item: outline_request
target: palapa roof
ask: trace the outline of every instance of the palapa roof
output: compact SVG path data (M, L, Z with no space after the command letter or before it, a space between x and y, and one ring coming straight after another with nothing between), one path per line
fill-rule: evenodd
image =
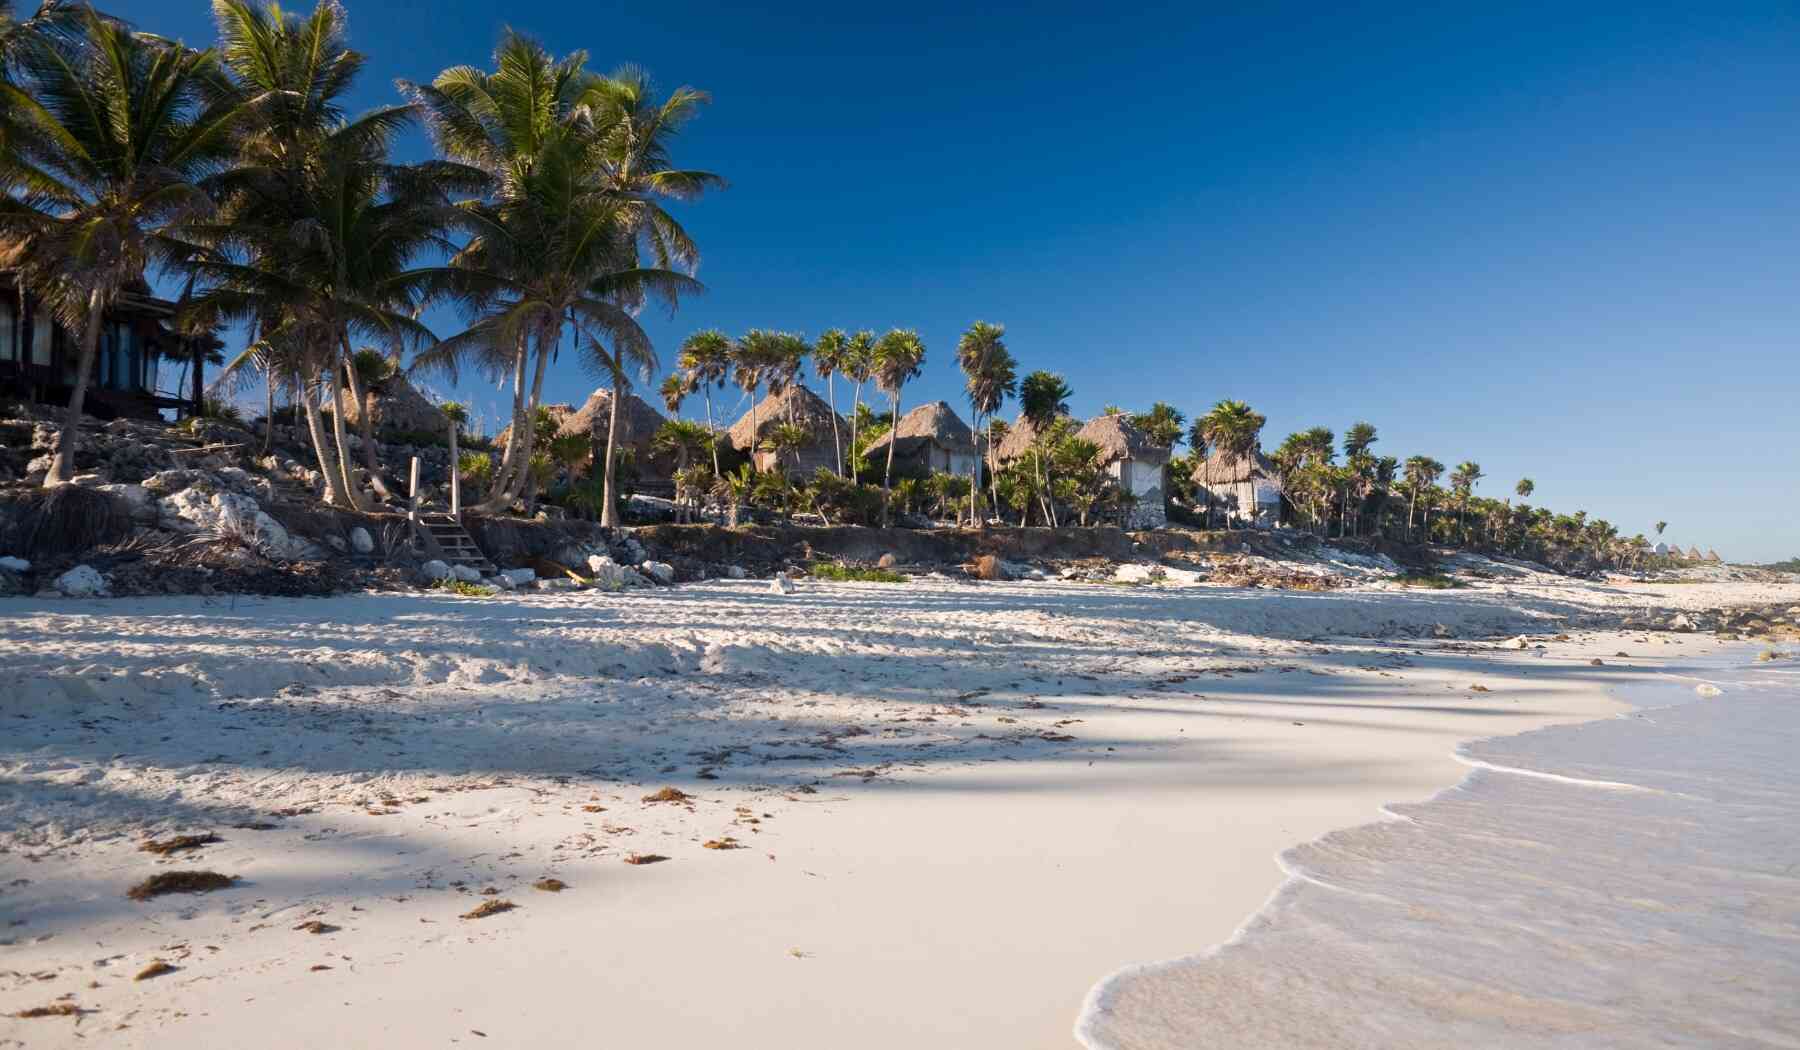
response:
M1192 478L1198 484L1208 487L1240 483L1259 478L1274 480L1278 476L1275 466L1258 448L1247 456L1230 455L1219 449L1214 449L1193 471Z
M884 449L891 439L896 442L896 455L909 455L921 444L931 442L950 452L974 454L976 450L975 436L970 428L946 402L940 400L918 406L903 416L898 426L883 434L869 445L869 451Z
M748 411L727 431L726 437L732 447L749 452L766 436L770 428L781 423L795 423L806 429L811 436L813 445L832 441L834 416L842 434L847 441L848 425L842 417L836 415L825 401L804 385L798 382L789 385L779 394L764 398L754 409L756 433L752 434L752 412Z
M1080 429L1076 436L1097 443L1103 451L1103 462L1108 463L1122 459L1159 463L1168 462L1171 450L1153 442L1143 430L1132 423L1126 415L1116 413L1103 415L1091 420Z
M1030 419L1021 413L1009 426L1007 432L995 450L997 458L1003 463L1018 459L1027 454L1040 435Z
M546 413L556 421L560 430L561 426L575 410L573 405L565 403L539 405L539 411ZM495 444L503 448L510 441L511 429L511 422L498 431L494 438Z
M1721 562L1722 559L1715 550L1709 548L1706 554L1706 560L1710 562Z
M1692 560L1701 560L1704 559L1697 546L1690 546L1686 556Z
M441 436L448 434L448 421L441 409L416 389L402 372L395 372L364 390L364 404L369 409L371 425L378 431L386 433L434 433ZM354 399L345 398L346 421L353 424L361 417L360 407Z
M640 462L648 462L656 433L667 420L658 410L637 395L627 392L620 403L617 436L619 447L633 449ZM613 391L603 387L595 390L583 404L563 419L558 434L581 434L589 436L597 447L603 447L607 439Z

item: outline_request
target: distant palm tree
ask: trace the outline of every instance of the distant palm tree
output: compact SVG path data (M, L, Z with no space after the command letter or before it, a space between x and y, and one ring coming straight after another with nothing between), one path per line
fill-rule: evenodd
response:
M691 420L671 419L662 424L652 437L652 450L660 454L673 454L677 457L676 473L683 471L689 466L691 460L709 450L715 442L715 437L709 428Z
M1404 473L1409 489L1409 499L1407 534L1410 542L1412 538L1414 514L1421 493L1427 494L1426 519L1427 536L1429 539L1429 491L1445 470L1444 464L1428 456L1416 455L1405 460Z
M801 451L811 443L811 434L804 426L793 422L784 422L769 428L767 435L759 447L763 450L774 453L778 466L785 457L792 457L795 470L800 469L799 456Z
M853 479L859 472L860 467L856 460L862 458L858 439L862 389L871 377L874 364L874 350L876 338L873 332L868 330L860 330L851 336L838 369L853 385L853 409L851 417L851 466L850 475Z
M1664 532L1668 523L1665 521L1659 521L1654 524L1654 529L1659 538Z
M1472 461L1465 461L1456 468L1451 477L1452 488L1459 500L1458 514L1465 544L1470 540L1467 519L1467 509L1474 487L1484 475L1479 465Z
M1030 424L1038 440L1033 442L1033 459L1037 474L1041 503L1046 523L1056 528L1057 519L1050 491L1051 481L1040 446L1058 418L1067 414L1073 391L1062 375L1040 370L1026 375L1020 385L1021 414Z
M835 405L835 376L844 370L849 361L850 340L843 330L834 328L823 332L813 347L814 368L818 377L826 379L828 388L828 403L832 411L831 421L834 445L834 460L836 473L842 477L844 470L844 458Z
M1246 402L1226 399L1220 401L1196 423L1201 441L1195 451L1209 446L1230 460L1242 462L1255 456L1260 447L1260 434L1267 418L1252 410ZM1253 484L1249 499L1248 518L1253 521L1256 513ZM1209 487L1207 515L1210 524L1212 501Z
M959 339L956 356L965 376L965 385L972 412L975 434L981 434L983 419L992 417L1017 390L1016 362L1004 342L1005 326L976 321ZM971 477L970 513L972 525L979 527L982 517L978 512L979 458ZM987 443L991 484L996 486L993 496L994 505L998 506L997 489L991 443Z
M891 418L896 426L900 416L901 395L906 382L919 377L926 352L925 345L915 331L895 329L885 334L875 344L871 374L878 388L890 398ZM890 525L890 501L892 485L892 471L896 442L890 439L883 485L882 528Z
M681 345L677 365L689 388L703 392L705 399L708 431L714 434L712 449L713 471L716 476L720 473L717 448L717 434L714 420L711 394L714 388L723 386L732 369L734 348L729 338L717 330L705 330L689 336Z
M173 269L194 254L194 245L183 240L183 228L213 211L213 202L199 183L227 164L241 107L222 88L217 56L132 31L84 6L66 34L48 32L38 18L5 25L9 64L23 69L29 91L8 83L3 89L5 137L0 174L19 190L0 205L0 227L17 245L16 267L22 286L34 292L69 330L80 334L80 352L68 405L43 484L54 487L72 480L76 439L106 311L154 264ZM29 134L12 134L22 124L30 127Z
M1519 498L1524 499L1529 498L1535 490L1535 484L1533 480L1529 478L1522 478L1515 486L1515 493Z

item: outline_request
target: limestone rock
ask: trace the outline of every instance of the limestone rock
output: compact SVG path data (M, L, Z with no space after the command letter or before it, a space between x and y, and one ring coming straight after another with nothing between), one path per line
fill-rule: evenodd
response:
M747 578L747 572L743 567L736 565L731 565L726 568L725 573L726 577L730 579L739 580Z
M640 569L643 573L658 583L666 585L673 584L675 580L675 570L671 564L647 560L641 564Z
M452 572L456 580L468 583L479 583L482 579L481 573L473 567L463 564L457 564L452 567Z
M358 526L351 530L348 537L351 550L360 555L367 555L372 553L375 548L374 540L366 528Z
M30 571L31 563L27 560L11 556L0 557L0 569L21 573Z
M877 567L883 569L891 569L898 563L897 559L893 553L889 552L882 555L877 562Z
M495 579L505 579L513 586L520 586L534 582L537 578L534 570L530 568L515 568L501 571Z
M1123 583L1148 583L1161 579L1164 574L1160 566L1138 563L1122 564L1116 569L1113 577L1115 581Z
M156 499L145 486L138 484L119 483L97 485L97 491L109 493L126 505L132 520L140 524L156 524L159 520L159 511Z
M69 570L56 578L54 585L57 591L69 597L101 597L108 593L108 583L101 574L90 566L83 564Z
M448 563L437 559L433 559L425 562L420 568L420 576L426 583L435 583L454 578L452 570Z
M786 572L778 572L772 581L769 589L771 593L783 595L790 595L796 592L796 585Z

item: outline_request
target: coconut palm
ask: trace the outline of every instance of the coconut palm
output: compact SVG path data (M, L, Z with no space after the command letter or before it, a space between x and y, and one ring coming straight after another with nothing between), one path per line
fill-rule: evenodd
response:
M466 66L445 70L429 86L402 81L402 90L421 108L440 153L486 173L488 200L463 209L472 238L453 259L460 276L455 286L472 321L469 330L441 344L414 364L452 371L464 355L473 354L489 372L512 375L514 425L487 509L499 509L515 498L521 464L530 460L532 430L523 424L540 400L544 373L568 325L580 350L605 373L629 374L650 354L650 341L634 317L647 299L660 299L673 311L681 294L700 290L692 277L659 264L671 259L691 268L698 256L677 226L663 221L656 197L673 195L682 178L663 178L667 137L678 123L641 127L624 91L586 71L583 51L557 60L536 43L509 31L496 49L493 73ZM648 241L659 266L639 266L638 244ZM631 140L638 134L655 134L656 144ZM529 388L525 376L536 352Z
M1045 520L1053 527L1057 524L1053 500L1050 496L1051 481L1039 447L1057 418L1068 413L1068 399L1073 395L1072 389L1061 375L1040 370L1026 375L1021 382L1019 395L1022 417L1032 425L1033 432L1040 440L1033 443L1033 458Z
M26 88L5 86L4 178L17 189L0 203L0 228L16 243L14 264L22 287L36 294L63 325L79 334L81 348L68 406L44 485L61 485L73 478L76 437L106 310L153 265L172 270L196 251L183 228L211 212L213 205L199 183L228 163L231 132L242 111L222 90L217 55L139 34L84 7L68 26L69 36L10 25L5 44Z
M1451 475L1452 490L1457 495L1459 502L1458 514L1465 543L1469 540L1467 517L1467 508L1475 486L1484 475L1479 465L1472 461L1463 461Z
M851 336L838 369L853 385L853 408L851 416L851 452L850 477L855 478L860 474L863 445L859 441L859 424L862 406L861 398L863 387L871 378L874 361L875 334L868 330L859 330Z
M1204 416L1197 421L1196 426L1201 441L1194 445L1196 452L1203 448L1210 448L1233 460L1242 461L1254 456L1260 447L1260 434L1267 418L1252 410L1246 402L1226 399L1220 401ZM1211 495L1209 490L1207 515L1210 523ZM1254 516L1254 493L1251 497L1251 512Z
M926 352L925 346L916 331L895 329L882 336L874 345L871 375L878 388L890 397L890 419L897 422L900 418L901 395L906 382L919 377ZM890 524L890 500L895 446L899 443L890 439L883 482L882 528Z
M971 408L975 434L982 433L982 420L992 418L1008 397L1017 393L1016 361L1004 342L1005 327L977 320L959 339L957 350L958 362L965 376L965 387ZM970 505L971 523L979 527L982 517L978 512L976 495L979 491L979 465L972 471ZM990 442L987 446L991 486L997 486L993 461L993 447ZM997 487L992 494L994 505L998 505Z
M684 85L659 102L653 82L644 70L628 64L591 83L586 100L595 134L593 157L600 169L599 177L612 196L627 203L627 223L657 268L692 270L699 262L699 249L679 223L662 208L663 200L692 201L710 189L723 188L724 178L709 172L674 168L670 142L711 98L707 93Z
M672 415L678 414L687 396L694 392L694 388L686 374L679 372L674 372L665 377L657 389L666 410Z
M1529 498L1535 490L1535 482L1529 478L1522 478L1515 486L1515 494L1522 499Z
M785 388L784 379L789 380L798 373L799 359L794 355L792 344L798 337L774 331L753 328L732 344L730 362L732 378L750 400L752 454L760 434L760 427L757 417L758 391L767 383L771 397Z
M688 337L680 347L677 366L688 387L703 393L706 407L706 427L715 438L712 444L713 474L720 474L717 447L717 433L714 421L711 395L714 388L722 388L733 367L734 348L729 338L716 329L698 332Z
M690 461L706 452L716 441L710 429L695 421L679 419L670 419L659 426L652 439L652 451L661 454L672 454L677 458L676 472L689 467Z
M1416 455L1405 460L1404 475L1409 491L1407 535L1410 542L1413 532L1414 513L1421 494L1427 495L1426 514L1427 535L1429 538L1429 491L1445 470L1444 464L1428 456Z
M1659 521L1654 524L1654 532L1660 537L1664 532L1668 524L1666 521Z
M1345 530L1351 522L1350 500L1353 490L1357 498L1359 510L1355 517L1360 520L1362 503L1367 497L1373 485L1373 472L1376 461L1369 449L1378 441L1377 427L1365 421L1360 421L1351 425L1344 434L1343 445L1348 471L1344 479L1342 517L1340 521L1340 537L1346 534Z
M835 376L847 366L850 342L844 330L833 328L823 332L813 346L813 361L817 376L827 381L828 403L832 411L832 426L836 474L842 476L844 472L844 458L835 405Z
M769 428L768 433L758 448L774 453L778 465L785 457L792 456L796 472L800 467L799 453L811 443L811 434L803 425L791 422L783 422Z

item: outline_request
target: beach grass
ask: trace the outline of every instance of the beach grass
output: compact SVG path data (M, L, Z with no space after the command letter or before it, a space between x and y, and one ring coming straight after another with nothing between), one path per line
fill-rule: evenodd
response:
M817 579L850 582L867 582L897 584L907 582L908 577L901 573L886 569L867 567L853 566L838 562L818 562L808 567L809 575Z
M1468 585L1446 575L1437 573L1415 573L1402 574L1392 581L1402 586L1429 589L1454 589L1466 587Z
M494 587L461 580L442 580L436 585L437 589L467 597L488 597L498 593L498 589Z

